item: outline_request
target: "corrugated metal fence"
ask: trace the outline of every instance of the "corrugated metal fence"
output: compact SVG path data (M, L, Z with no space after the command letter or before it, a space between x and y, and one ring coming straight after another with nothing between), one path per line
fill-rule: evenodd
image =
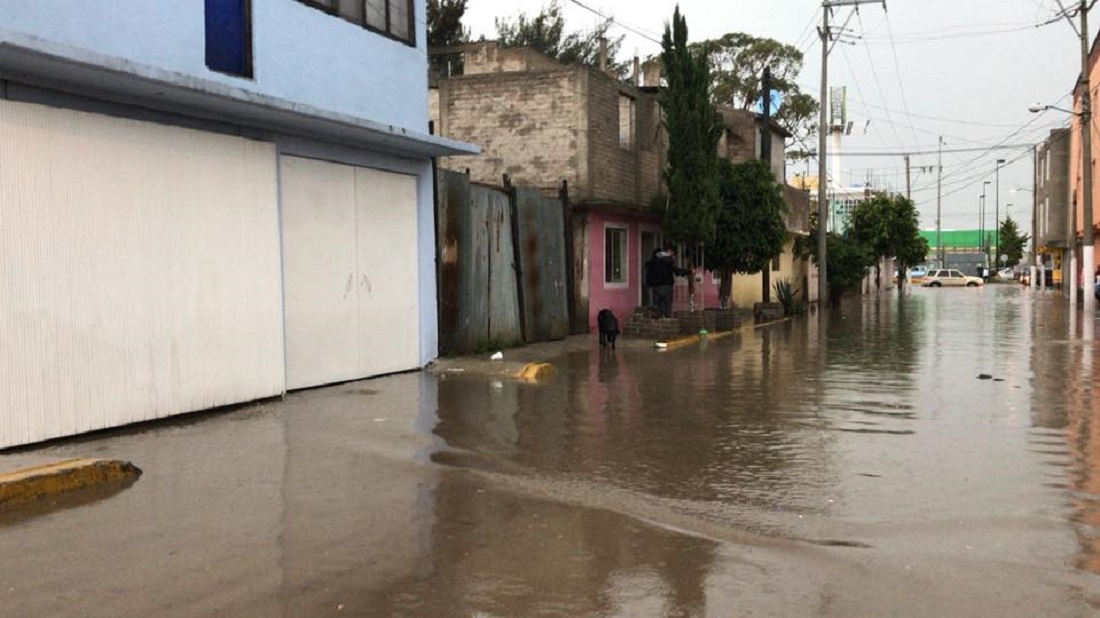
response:
M561 339L568 334L569 324L564 212L562 200L543 197L538 190L526 188L500 189L471 184L466 174L443 170L439 172L437 225L440 308L440 353L446 355L470 353L493 346Z

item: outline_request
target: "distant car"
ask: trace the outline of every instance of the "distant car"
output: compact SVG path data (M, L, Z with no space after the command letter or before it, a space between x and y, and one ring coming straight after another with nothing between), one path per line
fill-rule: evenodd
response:
M927 274L927 270L923 267L918 266L910 269L908 272L908 278L912 284L922 284Z
M1000 279L1007 280L1011 280L1015 279L1015 271L1011 268L1004 268L997 273L997 275Z
M985 283L982 278L973 276L968 276L957 270L953 269L937 269L928 272L922 285L926 287L939 287L943 286L968 287L974 287L981 286Z

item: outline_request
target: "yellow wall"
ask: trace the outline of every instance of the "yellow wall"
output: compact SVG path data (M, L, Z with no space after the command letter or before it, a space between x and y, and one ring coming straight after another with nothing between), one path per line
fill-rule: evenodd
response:
M776 301L774 290L774 285L778 280L789 279L799 296L804 292L802 280L806 273L806 263L794 257L793 252L794 239L790 239L785 246L784 252L780 257L780 269L776 271L771 271L772 301ZM731 294L731 301L734 307L743 308L751 308L753 304L762 300L762 275L758 273L753 275L738 275L733 278Z

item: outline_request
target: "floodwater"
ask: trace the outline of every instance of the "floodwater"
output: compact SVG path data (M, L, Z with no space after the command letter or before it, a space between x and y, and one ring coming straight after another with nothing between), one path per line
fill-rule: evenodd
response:
M1088 340L1098 328L1059 298L1010 285L981 289L920 289L852 303L822 319L806 318L666 353L628 342L614 352L570 344L553 381L536 385L453 374L411 374L312 391L227 414L0 456L0 466L38 458L106 456L131 460L146 472L134 486L91 504L0 517L0 616L183 616L1091 616L1100 610L1100 346Z

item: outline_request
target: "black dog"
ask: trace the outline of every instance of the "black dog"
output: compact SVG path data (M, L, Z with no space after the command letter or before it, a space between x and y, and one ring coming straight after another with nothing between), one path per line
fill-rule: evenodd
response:
M609 345L614 350L617 337L620 332L618 319L610 309L601 309L597 315L597 321L599 332L599 340L601 348Z

